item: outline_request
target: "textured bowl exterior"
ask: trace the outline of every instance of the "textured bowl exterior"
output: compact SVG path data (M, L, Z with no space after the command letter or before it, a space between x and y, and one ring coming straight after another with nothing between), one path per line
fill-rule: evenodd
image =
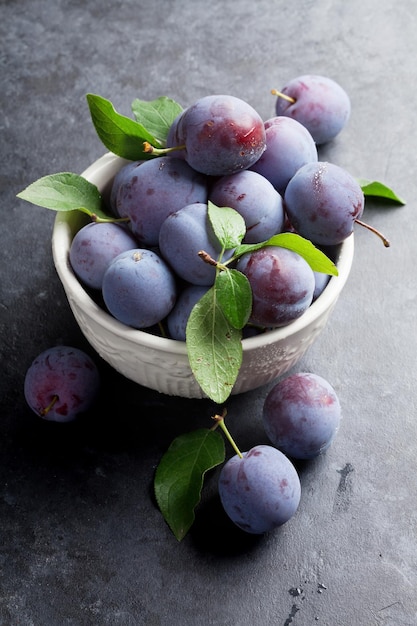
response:
M203 398L204 394L195 379L190 369L185 343L156 336L146 332L130 328L117 321L97 304L84 289L72 271L69 261L69 250L73 236L85 221L85 217L80 211L57 213L53 231L52 242L53 257L56 269L65 291L71 309L82 332L98 354L116 370L132 381L165 394L191 398ZM353 259L354 243L352 234L341 246L337 263L339 276L331 278L325 290L301 317L285 327L243 340L243 362L233 390L233 395L263 386L284 374L297 363L323 330L349 275ZM108 192L115 174L126 161L109 153L99 159L83 172L83 176L98 187L103 194Z

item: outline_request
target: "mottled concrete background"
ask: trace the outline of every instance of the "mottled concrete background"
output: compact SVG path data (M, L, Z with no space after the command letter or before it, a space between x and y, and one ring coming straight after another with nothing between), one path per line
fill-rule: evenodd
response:
M417 435L416 332L417 283L415 269L417 232L416 201L416 94L417 16L413 0L394 3L389 0L217 1L1 0L0 5L0 152L1 156L0 297L1 376L0 385L0 626L253 626L412 626L417 624L417 539L416 478ZM130 114L130 101L168 95L185 106L207 93L229 93L249 101L265 119L273 114L274 100L269 90L302 73L320 73L336 79L352 97L352 115L347 129L321 152L321 157L346 167L355 176L385 181L409 202L402 209L386 203L367 202L366 219L390 237L390 250L365 230L356 230L353 272L325 331L296 369L312 371L331 381L344 408L344 419L336 441L324 457L300 467L303 495L296 517L279 531L257 540L237 532L224 520L216 494L217 473L210 474L193 531L178 545L161 516L152 497L152 478L160 457L176 435L207 423L213 409L209 403L168 398L133 385L99 363L106 383L99 409L84 422L63 428L41 422L26 407L21 388L26 369L40 350L62 342L90 350L72 317L53 265L50 240L54 214L16 199L16 193L41 176L60 171L81 172L104 151L89 118L85 95L90 91L110 99L121 113ZM266 388L229 401L229 425L243 450L264 440L260 415Z

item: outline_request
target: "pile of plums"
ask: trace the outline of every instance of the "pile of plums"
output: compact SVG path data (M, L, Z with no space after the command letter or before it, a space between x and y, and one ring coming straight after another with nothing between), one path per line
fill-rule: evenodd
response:
M203 97L180 113L169 130L166 152L147 160L125 164L114 178L109 203L114 217L127 219L127 223L90 223L79 231L72 242L70 260L74 272L84 285L100 292L106 309L123 324L139 329L150 329L163 322L171 338L184 341L187 318L193 306L214 283L216 269L201 259L198 252L203 250L216 260L222 251L208 218L208 204L231 207L243 217L246 227L244 243L260 243L285 230L296 232L324 250L340 243L351 234L355 221L363 213L364 197L359 184L346 170L334 164L318 160L317 144L335 136L348 120L350 108L349 100L343 89L334 81L316 76L305 76L289 83L277 98L277 115L265 122L249 104L234 96L214 95ZM246 275L252 288L253 308L249 323L259 328L273 328L286 325L301 315L325 287L327 278L314 273L306 261L294 252L277 247L267 247L240 257L235 267ZM222 260L230 258L234 250L226 250Z

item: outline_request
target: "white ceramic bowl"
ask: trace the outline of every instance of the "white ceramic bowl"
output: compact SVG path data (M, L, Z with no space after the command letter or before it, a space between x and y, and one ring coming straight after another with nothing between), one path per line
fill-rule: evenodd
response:
M95 302L85 290L72 271L69 261L69 250L73 236L85 221L85 216L80 212L57 213L53 231L52 246L55 266L67 296L72 311L84 335L100 356L120 373L139 384L166 394L199 399L204 396L190 369L185 343L157 336L127 327L112 317ZM332 277L324 291L302 316L287 326L243 340L243 362L232 394L237 394L265 385L285 373L297 363L322 331L347 280L353 260L354 240L352 235L341 245L336 263L340 275ZM115 174L126 161L108 152L82 173L85 178L96 185L103 194L108 193Z

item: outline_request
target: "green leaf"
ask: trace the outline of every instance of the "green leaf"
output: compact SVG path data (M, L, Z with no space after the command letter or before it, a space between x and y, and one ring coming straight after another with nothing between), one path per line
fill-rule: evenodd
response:
M240 244L246 232L246 226L243 217L235 210L229 207L219 207L209 201L208 204L208 216L214 232L220 243L225 250L233 248Z
M144 142L148 142L156 147L160 147L159 141L138 122L116 112L111 102L103 97L93 94L86 94L87 101L94 126L99 137L107 149L119 156L132 161L153 158L152 154L144 151Z
M250 284L246 276L237 270L231 270L227 269L217 274L215 285L219 305L230 324L237 329L242 329L247 323L251 313L252 307L252 292Z
M163 96L151 101L147 101L136 99L132 102L132 111L136 121L143 125L159 142L160 144L165 145L169 129L175 119L183 110L182 106L173 100L165 96Z
M216 287L212 287L197 303L192 310L186 327L186 342L189 360L192 371L201 388L208 397L218 404L222 404L230 395L242 362L242 354L241 331L229 323L217 299Z
M96 186L81 176L73 173L65 172L43 177L31 184L16 196L31 203L45 208L57 211L65 211L80 210L91 216L95 215L102 218L108 217L101 208L101 196Z
M272 237L267 241L257 244L244 244L238 247L234 252L233 259L237 258L248 252L253 252L267 246L278 246L292 250L297 253L308 262L313 271L321 272L326 274L338 276L338 271L336 265L324 253L314 246L311 241L293 233L280 233Z
M157 468L154 483L155 496L159 507L165 519L178 541L182 541L195 519L194 509L200 500L204 476L206 472L223 462L225 458L225 448L223 438L219 432L206 429L199 429L176 438L162 458Z
M381 182L364 179L357 179L365 196L376 197L384 198L400 204L404 205L407 203L402 199L390 188Z

